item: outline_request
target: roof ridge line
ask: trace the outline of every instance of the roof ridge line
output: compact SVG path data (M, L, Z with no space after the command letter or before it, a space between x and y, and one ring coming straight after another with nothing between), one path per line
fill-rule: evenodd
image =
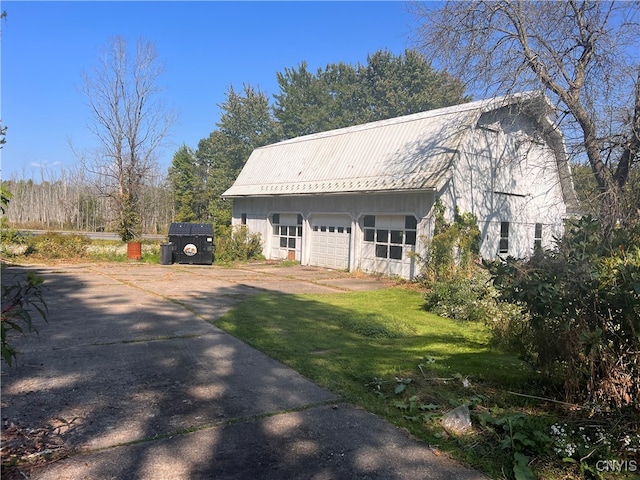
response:
M453 113L460 113L472 110L477 110L490 105L498 105L501 107L515 102L515 100L527 97L532 97L539 93L535 91L527 91L502 96L485 99L419 112L397 117L369 122L320 132L313 133L284 140L271 144L260 147L258 149L265 149L288 143L294 143L347 134L359 131L372 129L430 118L433 118Z

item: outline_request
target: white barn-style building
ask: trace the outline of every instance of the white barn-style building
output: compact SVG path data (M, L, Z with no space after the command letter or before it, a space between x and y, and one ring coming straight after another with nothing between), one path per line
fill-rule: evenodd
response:
M432 236L434 202L441 198L451 218L456 208L476 215L481 233L481 256L488 259L503 256L527 257L532 253L535 245L550 246L554 237L562 234L564 219L579 211L562 135L548 117L552 105L543 94L530 92L464 104L295 138L255 149L233 185L223 195L233 199L232 224L262 234L264 256L269 259L296 259L302 264L354 271L374 272L411 279L419 274L419 266L409 253L424 249L424 239Z

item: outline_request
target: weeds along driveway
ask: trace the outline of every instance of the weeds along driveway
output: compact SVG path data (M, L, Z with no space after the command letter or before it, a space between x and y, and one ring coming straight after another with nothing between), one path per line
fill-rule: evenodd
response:
M424 478L427 471L434 470L428 478L483 478L450 461L444 462L423 446L374 416L338 402L334 395L213 326L212 322L245 297L266 290L291 293L332 292L385 287L384 283L371 278L354 278L343 273L304 267L279 268L264 264L231 269L179 265L100 264L3 269L3 282L34 269L45 279L49 324L38 323L39 335L11 338L20 351L15 368L2 367L2 396L3 438L11 423L26 430L47 429L49 435L41 441L40 453L60 459L28 471L32 478L152 478Z

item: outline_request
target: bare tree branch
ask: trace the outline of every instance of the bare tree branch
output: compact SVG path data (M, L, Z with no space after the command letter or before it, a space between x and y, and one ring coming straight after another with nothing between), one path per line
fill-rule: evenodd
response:
M158 80L164 70L163 66L159 63L154 45L140 39L132 53L123 37L114 37L109 42L93 72L83 74L83 92L87 100L91 115L88 129L94 134L100 145L92 154L83 153L80 157L82 165L93 176L95 185L102 194L115 200L122 238L126 241L141 235L141 225L140 196L143 188L157 170L156 154L176 116L166 109L159 98L160 91Z
M545 91L557 106L557 119L567 138L569 151L588 162L602 196L600 215L606 226L611 227L617 222L638 221L638 216L627 210L622 199L635 186L629 184L630 172L639 165L640 137L640 53L639 2L572 0L561 2L535 2L520 0L481 0L477 1L449 1L444 4L416 3L413 10L422 23L416 40L429 60L465 81L469 89L491 96L532 89Z

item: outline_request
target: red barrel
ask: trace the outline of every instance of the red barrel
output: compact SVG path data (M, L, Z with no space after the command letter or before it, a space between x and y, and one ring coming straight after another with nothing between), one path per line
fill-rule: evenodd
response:
M127 245L127 258L130 260L142 260L142 247L141 242L129 242Z

